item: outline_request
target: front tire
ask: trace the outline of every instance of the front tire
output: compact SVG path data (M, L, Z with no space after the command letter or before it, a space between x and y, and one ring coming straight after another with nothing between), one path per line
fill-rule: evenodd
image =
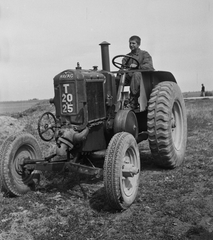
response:
M32 188L34 184L33 180L36 173L32 171L27 170L23 168L23 161L25 158L34 159L41 159L42 155L39 145L37 141L31 134L22 132L23 133L17 133L8 137L1 147L0 154L0 173L2 181L2 190L7 193L13 196L20 196L28 192Z
M185 106L181 91L177 84L173 82L169 82L165 81L158 84L152 91L149 102L148 109L148 129L149 143L150 147L154 160L156 164L162 167L170 168L174 168L178 166L183 162L186 148L187 136L187 120Z
M109 205L113 208L118 210L127 209L134 201L137 195L139 183L140 169L140 161L139 152L136 140L130 133L124 132L119 132L113 136L108 146L105 158L104 167L104 184L106 195Z

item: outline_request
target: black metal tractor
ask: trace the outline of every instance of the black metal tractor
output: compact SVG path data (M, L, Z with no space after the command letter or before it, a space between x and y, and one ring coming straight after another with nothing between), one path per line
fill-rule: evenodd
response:
M183 162L186 147L187 133L187 123L185 105L181 92L174 77L170 72L160 71L145 71L137 69L131 69L119 62L117 58L132 57L123 55L116 56L112 62L119 70L114 72L110 71L109 52L109 42L100 43L102 56L102 70L98 70L95 65L92 70L83 70L78 63L76 68L63 71L54 77L54 98L49 101L55 105L55 114L47 112L42 115L38 122L38 131L41 138L45 141L55 141L55 153L43 159L40 148L35 137L28 133L19 133L9 137L4 143L0 152L1 165L0 174L4 190L14 195L19 196L30 190L35 174L41 171L60 171L65 169L95 176L103 175L106 198L113 209L126 209L132 204L136 197L138 190L141 164L138 143L144 140L148 140L153 158L157 165L167 168L175 168ZM140 86L140 109L135 111L128 108L129 95L125 85L126 74L135 71L141 72L143 80ZM97 166L98 159L102 159L102 167ZM115 85L118 79L119 84Z

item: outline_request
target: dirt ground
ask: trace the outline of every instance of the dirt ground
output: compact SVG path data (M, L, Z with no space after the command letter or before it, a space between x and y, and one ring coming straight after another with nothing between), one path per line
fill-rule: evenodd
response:
M154 165L147 141L139 144L142 167L141 171L139 193L135 202L128 210L121 212L115 212L108 205L105 199L102 178L93 178L82 176L67 172L54 174L48 173L42 175L40 183L36 186L36 190L21 197L11 198L0 193L0 240L21 240L76 239L80 240L86 239L90 240L99 239L117 239L172 240L197 239L208 240L213 239L213 115L213 100L204 99L199 101L195 100L186 101L188 124L188 140L184 164L179 168L172 170L164 170L158 168ZM8 116L0 116L0 145L7 136L16 131L27 131L33 134L39 141L44 155L51 151L52 145L40 140L37 133L37 119L45 111L54 109L40 104L22 113Z

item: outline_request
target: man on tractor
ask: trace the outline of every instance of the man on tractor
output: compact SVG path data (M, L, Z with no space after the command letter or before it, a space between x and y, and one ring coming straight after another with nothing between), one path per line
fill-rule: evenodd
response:
M138 69L143 70L154 70L153 65L152 58L148 52L140 49L141 40L140 37L136 36L131 36L129 40L129 47L132 51L126 55L133 57L137 60L139 64ZM132 109L136 109L139 107L138 100L140 93L140 83L142 80L142 76L141 72L135 72L131 73L131 72L126 75L126 84L131 86L130 87L130 106ZM133 69L137 67L136 60L135 62L132 58L124 57L122 61L122 64L128 67Z

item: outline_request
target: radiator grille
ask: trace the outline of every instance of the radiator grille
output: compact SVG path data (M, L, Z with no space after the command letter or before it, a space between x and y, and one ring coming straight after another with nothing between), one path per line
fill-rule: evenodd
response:
M105 107L104 94L104 90L103 81L98 81L92 82L91 80L86 82L86 88L87 100L88 116L88 120L91 121L106 117L105 116Z

